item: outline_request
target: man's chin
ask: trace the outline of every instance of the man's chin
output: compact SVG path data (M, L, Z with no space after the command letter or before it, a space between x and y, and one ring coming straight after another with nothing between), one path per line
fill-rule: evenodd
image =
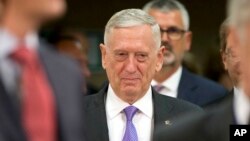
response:
M125 101L131 104L135 101L136 101L139 95L139 92L137 88L137 90L135 89L125 89L124 91L123 89L123 93L122 91L124 98Z
M133 95L137 93L138 93L138 87L134 86L127 86L122 89L124 90L122 90L124 94L129 95Z
M122 86L127 87L136 87L138 84L139 86L140 80L141 79L122 79L121 84Z

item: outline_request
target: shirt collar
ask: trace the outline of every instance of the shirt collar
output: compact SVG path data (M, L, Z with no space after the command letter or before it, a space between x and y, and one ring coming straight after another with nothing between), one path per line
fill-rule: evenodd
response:
M174 73L167 79L160 84L163 85L164 86L171 91L176 92L178 91L178 88L181 77L182 71L183 70L182 66L180 66L175 73ZM153 80L151 84L154 86L159 84L159 83L154 80Z
M249 97L245 95L242 89L235 88L234 86L234 111L236 120L238 124L247 124L248 122L249 117L250 119L249 115L250 117L250 101Z
M6 29L2 28L0 28L0 58L3 58L7 56L13 51L14 51L16 47L18 47L19 42L20 44L21 39L19 39L16 37ZM31 49L37 49L39 42L38 37L36 33L30 33L26 35L23 41L24 41L25 46Z
M151 119L153 116L153 104L152 93L152 89L150 86L149 88L145 95L140 99L133 104L136 107L144 114L149 118Z
M112 85L109 85L107 94L106 105L107 116L109 119L113 119L115 117L120 113L124 110L123 109L130 105L130 104L125 102L118 97L114 92L111 86ZM133 104L133 106L137 107L139 110L139 112L141 112L147 116L147 117L152 118L153 116L153 109L152 94L152 90L150 86L149 88L145 95L140 99Z

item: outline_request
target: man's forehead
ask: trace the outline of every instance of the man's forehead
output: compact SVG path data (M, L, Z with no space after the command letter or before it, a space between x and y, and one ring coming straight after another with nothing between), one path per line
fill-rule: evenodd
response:
M153 33L152 28L148 25L140 25L136 26L126 27L121 27L113 28L109 31L108 36L109 40L114 41L116 41L116 39L136 39L134 40L138 39L151 38L153 39Z
M152 38L152 41L147 40L133 39L129 40L131 39L125 39L119 38L119 40L110 40L110 41L107 46L112 50L115 51L115 50L117 51L121 51L136 52L140 52L140 51L144 52L148 52L152 51L152 49L156 48L154 40Z
M184 26L183 21L183 19L180 11L178 10L174 10L163 12L165 11L155 10L153 9L149 11L149 14L154 17L156 21L162 29L163 28L164 28L172 26L182 27Z
M158 16L167 17L165 18L174 17L178 17L182 18L182 15L180 10L172 10L164 11L157 9L152 9L149 11L149 15L154 16L152 17Z
M138 51L142 50L140 51L147 51L152 50L150 49L154 47L154 46L153 42L152 44L148 42L139 41L138 39L138 41L134 40L130 42L129 42L125 40L119 40L121 41L116 41L112 42L112 40L108 46L112 49L110 50L125 50Z

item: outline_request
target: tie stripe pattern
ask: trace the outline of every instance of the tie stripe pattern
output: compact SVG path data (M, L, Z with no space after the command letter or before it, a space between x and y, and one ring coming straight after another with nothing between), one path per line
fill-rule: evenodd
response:
M126 123L126 129L123 139L123 141L138 141L138 137L137 134L136 129L132 121L132 120L134 116L138 110L136 107L132 106L129 106L125 108L124 111L126 115L127 122Z

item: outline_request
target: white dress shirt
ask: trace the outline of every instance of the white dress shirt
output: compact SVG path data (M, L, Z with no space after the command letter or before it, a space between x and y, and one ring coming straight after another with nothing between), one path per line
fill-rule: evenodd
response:
M234 88L234 97L233 104L234 112L237 124L248 124L248 121L250 117L250 98L244 94L244 92L240 89Z
M109 140L112 141L122 141L123 137L125 133L126 125L126 116L124 112L122 110L131 105L127 103L120 99L114 92L111 86L109 84L106 101L106 111L107 121L109 133ZM152 136L153 126L153 106L152 95L152 91L151 87L150 87L144 96L133 104L137 109L138 107L138 112L134 115L133 119L133 123L136 129L138 137L138 141L150 141Z
M174 74L173 74L167 79L161 83L156 82L158 81L152 80L151 84L152 86L161 85L165 87L163 89L159 91L159 93L165 95L176 98L178 93L178 88L181 77L182 71L182 66L180 66Z
M7 91L8 92L11 94L16 92L17 82L17 77L19 74L20 68L18 68L18 67L13 60L9 58L9 55L17 48L21 41L22 41L23 45L24 43L28 48L32 49L36 49L38 46L38 39L37 35L32 33L27 35L23 40L19 39L13 35L8 31L5 29L1 28L0 31L0 76L1 80Z

